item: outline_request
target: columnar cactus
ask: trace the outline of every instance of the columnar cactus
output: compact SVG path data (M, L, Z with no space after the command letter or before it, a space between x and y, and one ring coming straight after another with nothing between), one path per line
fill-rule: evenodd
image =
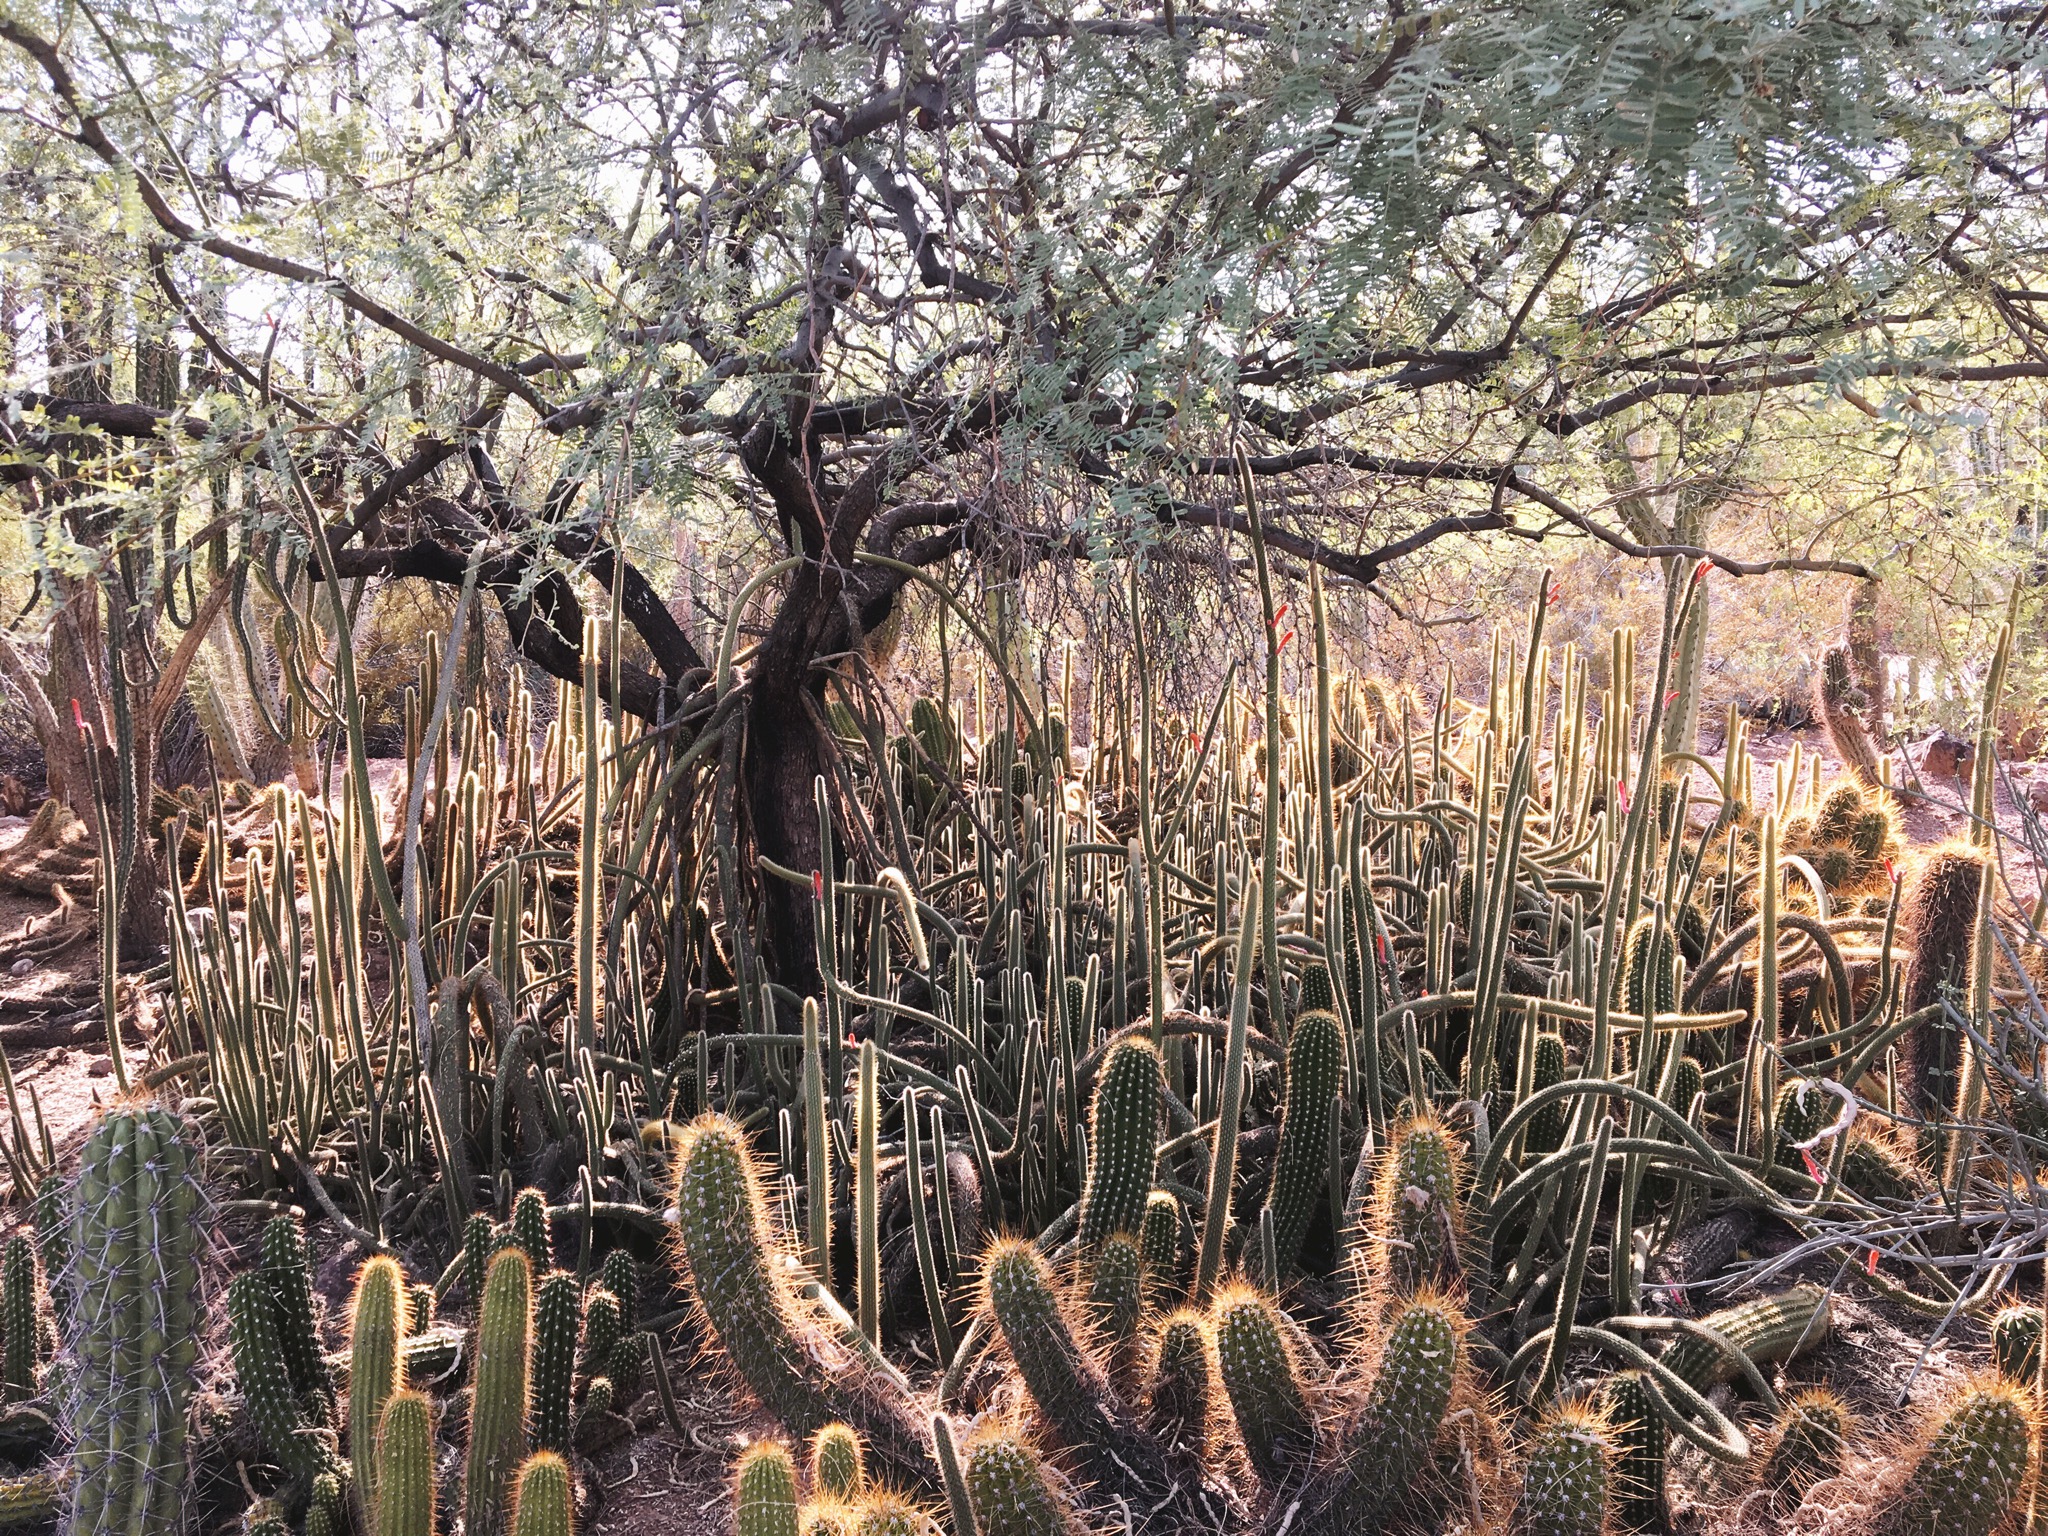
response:
M1839 1103L1815 1082L1805 1078L1795 1078L1784 1083L1779 1092L1775 1117L1779 1143L1784 1153L1789 1156L1798 1145L1811 1140L1834 1120Z
M1965 1386L1945 1415L1932 1425L1919 1459L1897 1498L1879 1517L1884 1536L1986 1536L1999 1526L2024 1485L2033 1456L2035 1415L2025 1391L1995 1376Z
M1148 1296L1156 1301L1178 1297L1184 1290L1191 1253L1186 1224L1179 1199L1168 1191L1155 1189L1148 1194L1139 1232L1139 1245Z
M1653 1531L1663 1529L1665 1459L1668 1430L1640 1371L1627 1371L1610 1378L1602 1392L1601 1406L1613 1451L1612 1493L1617 1523L1625 1531Z
M378 1468L374 1520L374 1536L433 1536L435 1519L433 1412L431 1401L418 1391L399 1390L387 1400L375 1434Z
M1830 1309L1825 1291L1819 1286L1803 1284L1712 1313L1700 1321L1741 1349L1755 1363L1787 1361L1825 1341L1830 1325ZM1699 1335L1688 1334L1672 1342L1660 1362L1698 1390L1733 1378L1741 1368L1713 1342Z
M809 1455L809 1470L814 1497L850 1501L863 1493L866 1479L864 1453L859 1436L850 1426L835 1423L824 1426L812 1438Z
M1045 1468L1030 1446L1012 1430L992 1425L976 1433L966 1447L964 1473L970 1500L981 1536L1078 1536L1081 1528L1049 1480Z
M568 1466L559 1454L544 1450L529 1456L518 1472L513 1508L512 1527L515 1536L573 1536L573 1489Z
M480 1212L470 1216L463 1229L464 1273L470 1297L479 1302L483 1294L486 1274L490 1258L496 1247L497 1228L489 1215Z
M27 1236L17 1236L6 1244L4 1261L0 1261L0 1318L4 1318L4 1379L5 1397L18 1400L35 1395L40 1352L37 1261L33 1242Z
M1677 1010L1678 938L1669 923L1663 923L1661 936L1655 915L1639 918L1626 935L1623 963L1622 1011L1638 1016L1674 1014Z
M1106 1346L1112 1357L1123 1356L1136 1333L1143 1307L1143 1275L1138 1240L1128 1234L1118 1233L1106 1238L1090 1259L1087 1300L1087 1315L1099 1341Z
M1320 962L1311 962L1301 971L1298 1008L1300 1014L1319 1012L1335 1012L1335 992L1328 967Z
M1461 1171L1459 1151L1448 1130L1427 1114L1400 1123L1380 1165L1377 1200L1382 1273L1394 1295L1409 1296L1425 1288L1447 1285L1456 1279L1461 1230L1459 1180Z
M1981 850L1962 843L1948 843L1927 853L1904 897L1898 940L1911 954L1904 983L1903 1012L1908 1015L1936 1006L1946 997L1958 1002L1970 976L1985 858ZM1899 1041L1899 1075L1915 1109L1930 1113L1954 1114L1962 1038L1945 1016L1915 1026Z
M157 1105L110 1110L88 1137L71 1195L64 1247L72 1256L64 1280L67 1338L75 1364L69 1405L75 1435L68 1536L118 1532L157 1536L180 1529L186 1466L186 1434L198 1328L194 1301L197 1186L191 1152L174 1117Z
M1266 1204L1272 1215L1274 1254L1279 1273L1268 1278L1275 1283L1294 1268L1312 1220L1321 1205L1330 1176L1330 1125L1340 1106L1343 1082L1343 1040L1338 1020L1331 1011L1305 1011L1295 1021L1288 1045L1285 1097L1278 1150Z
M532 1441L537 1450L564 1454L570 1449L573 1411L572 1400L582 1297L574 1274L559 1271L549 1275L540 1285L534 1303L532 1365Z
M293 1389L299 1393L316 1423L329 1423L333 1415L333 1387L321 1346L312 1298L309 1261L302 1228L296 1218L280 1215L267 1222L261 1234L259 1271L272 1295L278 1331Z
M583 1297L583 1368L586 1378L608 1374L612 1354L624 1336L622 1306L615 1294L607 1288L600 1286L591 1288Z
M1280 1486L1307 1464L1316 1449L1315 1422L1287 1328L1270 1301L1256 1291L1239 1287L1220 1292L1211 1309L1217 1368L1253 1471L1269 1486Z
M1995 1365L2002 1376L2023 1384L2032 1384L2037 1378L2043 1327L2042 1308L2038 1305L2016 1303L2003 1308L1994 1316L1989 1330Z
M330 1468L332 1456L320 1432L309 1422L289 1374L273 1290L264 1274L253 1270L235 1278L228 1291L231 1354L248 1413L267 1451L289 1475L306 1483Z
M1114 1042L1100 1068L1091 1103L1088 1176L1080 1207L1078 1238L1084 1248L1092 1247L1114 1232L1135 1233L1140 1226L1153 1176L1162 1100L1162 1069L1157 1051L1144 1038L1128 1037Z
M494 1254L487 1272L476 1332L476 1350L464 1498L466 1536L495 1536L502 1530L516 1468L525 1455L529 1405L530 1336L532 1321L532 1268L523 1247L507 1247Z
M1146 1390L1145 1428L1163 1444L1185 1450L1198 1458L1206 1452L1212 1394L1207 1320L1191 1311L1178 1311L1167 1317L1159 1329L1157 1349Z
M1775 1494L1796 1499L1815 1483L1838 1475L1842 1469L1844 1448L1852 1426L1848 1409L1832 1392L1814 1387L1787 1399L1778 1417L1763 1475L1764 1484Z
M380 1463L375 1439L387 1402L404 1387L404 1345L407 1307L402 1270L394 1259L378 1255L366 1261L359 1272L350 1308L350 1356L348 1426L354 1486L366 1516L365 1531L374 1527Z
M544 1275L553 1265L552 1237L546 1199L538 1189L526 1189L516 1196L511 1214L510 1227L512 1237L527 1255L534 1275Z
M751 1444L741 1455L734 1471L733 1536L797 1536L799 1503L795 1469L790 1453L780 1442L764 1441Z
M1600 1536L1606 1531L1609 1496L1609 1464L1615 1452L1608 1429L1600 1417L1574 1405L1553 1410L1536 1428L1526 1452L1516 1528L1524 1536Z
M1555 1152L1561 1147L1566 1129L1568 1107L1562 1099L1546 1104L1533 1115L1525 1133L1525 1149L1530 1158L1539 1158ZM1534 1044L1531 1093L1539 1092L1564 1081L1568 1063L1566 1043L1560 1035L1544 1031L1536 1036Z
M619 1247L608 1253L602 1265L600 1283L616 1300L619 1310L621 1335L629 1335L639 1330L640 1272L638 1262L630 1251Z

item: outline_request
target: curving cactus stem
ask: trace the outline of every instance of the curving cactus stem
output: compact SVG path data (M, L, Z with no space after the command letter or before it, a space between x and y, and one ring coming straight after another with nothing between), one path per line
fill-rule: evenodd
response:
M68 1528L71 1536L116 1532L155 1536L180 1529L186 1471L188 1407L198 1331L194 1295L197 1284L194 1157L175 1118L158 1105L112 1109L89 1134L71 1193L66 1247L72 1256L64 1284L67 1339L74 1362L69 1401L74 1433L73 1476Z
M0 1318L4 1318L4 1387L6 1398L18 1401L35 1395L40 1349L40 1323L37 1304L38 1285L36 1249L27 1236L17 1236L6 1244L4 1260L0 1260Z
M1787 1399L1776 1421L1772 1447L1765 1464L1764 1484L1776 1494L1798 1499L1815 1483L1839 1475L1851 1426L1850 1412L1841 1400L1823 1388L1812 1388Z
M573 1486L568 1466L559 1454L543 1450L528 1457L518 1471L513 1505L512 1528L515 1536L573 1536Z
M1238 1286L1219 1293L1211 1308L1217 1367L1248 1457L1261 1482L1277 1488L1308 1463L1316 1447L1315 1423L1285 1323L1266 1296Z
M814 1497L851 1502L863 1492L866 1481L864 1451L858 1434L846 1424L827 1424L812 1437L809 1454L809 1470Z
M1091 1103L1088 1178L1081 1202L1078 1235L1082 1248L1091 1248L1113 1233L1137 1233L1154 1176L1163 1088L1160 1055L1146 1039L1129 1037L1115 1041L1101 1067Z
M1707 1315L1701 1324L1724 1337L1757 1364L1785 1361L1818 1346L1827 1337L1832 1315L1826 1292L1818 1285L1802 1284ZM1688 1334L1673 1342L1660 1361L1698 1391L1734 1377L1741 1368L1711 1340L1700 1335Z
M319 1432L308 1421L288 1370L273 1290L263 1273L253 1271L236 1277L228 1291L231 1354L248 1413L265 1447L281 1467L294 1478L306 1483L330 1468L331 1455Z
M1212 1380L1206 1319L1191 1311L1178 1311L1165 1319L1159 1330L1158 1345L1145 1395L1145 1428L1162 1443L1200 1457L1207 1452Z
M2025 1483L2033 1455L2035 1414L2026 1392L1996 1376L1975 1381L1961 1390L1944 1416L1930 1426L1922 1454L1894 1503L1879 1518L1884 1536L1987 1536L2000 1526Z
M1050 1482L1043 1464L1025 1441L1011 1430L993 1425L977 1432L965 1450L965 1481L981 1536L1078 1536L1080 1527Z
M488 1267L476 1331L476 1350L464 1495L465 1536L495 1536L502 1530L516 1468L525 1454L529 1404L529 1358L532 1315L532 1268L524 1249L516 1246L498 1250Z
M1641 1371L1627 1371L1610 1378L1602 1391L1601 1406L1613 1447L1613 1499L1617 1524L1625 1531L1658 1531L1664 1527L1664 1476L1668 1430Z
M1580 1407L1568 1405L1553 1411L1537 1426L1527 1449L1515 1528L1525 1536L1600 1536L1608 1529L1609 1465L1615 1450L1605 1421Z
M1330 1176L1330 1127L1340 1108L1343 1083L1343 1040L1335 1013L1320 1011L1303 1012L1296 1020L1288 1044L1284 1105L1279 1146L1265 1208L1271 1211L1277 1273L1266 1278L1274 1284L1294 1269L1312 1220L1325 1205L1323 1198Z
M789 1452L780 1442L764 1441L747 1446L736 1463L733 1481L733 1536L795 1536L799 1528L799 1504L795 1468Z
M532 1362L532 1441L536 1449L561 1454L570 1450L573 1409L573 1389L582 1297L574 1274L555 1272L542 1281L534 1302Z
M0 1478L0 1528L49 1524L62 1508L62 1487L57 1477L44 1471L18 1476Z
M1382 1271L1393 1294L1407 1297L1427 1288L1448 1285L1456 1279L1462 1234L1460 1207L1460 1151L1448 1131L1429 1114L1409 1118L1398 1126L1379 1170L1377 1202Z
M353 1483L365 1515L364 1530L374 1528L380 1463L374 1438L386 1404L404 1385L404 1348L407 1301L402 1270L393 1258L378 1255L366 1261L359 1271L350 1309L350 1354L348 1422Z
M433 1410L429 1399L417 1391L401 1390L389 1397L377 1426L378 1495L375 1503L374 1536L433 1536L435 1520Z

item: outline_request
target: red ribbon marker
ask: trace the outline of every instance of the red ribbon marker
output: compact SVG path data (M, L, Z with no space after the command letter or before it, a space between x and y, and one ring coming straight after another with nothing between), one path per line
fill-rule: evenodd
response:
M1825 1171L1815 1160L1810 1151L1801 1148L1801 1154L1810 1177L1817 1183L1825 1183Z
M1547 596L1547 606L1554 607L1561 603L1562 593L1562 582L1554 582Z
M1880 1256L1878 1250L1873 1247L1868 1254L1865 1265L1866 1275L1874 1276L1877 1272Z
M1901 876L1893 859L1888 857L1884 861L1884 866L1889 880L1895 885L1900 882Z
M1377 955L1380 962L1386 963L1388 959L1388 945L1385 935L1376 933L1374 937Z
M1279 624L1285 618L1291 607L1291 602L1283 602L1269 622L1269 628L1277 629Z
M823 902L824 897L824 884L821 870L813 870L812 875L812 882L815 901Z
M1712 562L1706 558L1702 558L1696 563L1693 573L1693 581L1696 583L1704 581L1712 566Z
M1290 628L1281 639L1276 649L1276 655L1279 651L1283 651L1286 647L1295 637L1295 631Z
M1625 780L1617 779L1616 787L1619 806L1622 813L1627 814L1630 808L1629 792Z
M1675 689L1670 689L1666 694L1664 700L1664 707L1668 709L1671 705L1679 696L1679 690Z

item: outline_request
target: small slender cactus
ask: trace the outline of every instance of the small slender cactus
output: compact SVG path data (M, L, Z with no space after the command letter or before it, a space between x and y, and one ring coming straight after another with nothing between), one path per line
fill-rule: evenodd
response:
M1086 1312L1100 1342L1106 1346L1113 1359L1124 1354L1136 1334L1143 1307L1143 1274L1138 1241L1128 1234L1118 1233L1106 1238L1091 1259Z
M1569 1404L1552 1412L1536 1427L1526 1454L1515 1528L1524 1536L1602 1536L1608 1528L1610 1465L1615 1453L1611 1435L1601 1417Z
M1343 1043L1340 1025L1334 1013L1319 1010L1302 1013L1295 1021L1288 1045L1284 1108L1281 1122L1280 1142L1266 1204L1271 1213L1277 1273L1266 1278L1274 1284L1295 1268L1305 1236L1316 1213L1327 1206L1323 1197L1330 1177L1330 1127L1341 1103L1343 1080Z
M1610 1378L1602 1391L1601 1406L1604 1419L1610 1427L1613 1450L1613 1502L1618 1525L1625 1531L1655 1531L1663 1528L1665 1459L1668 1430L1640 1371L1627 1371Z
M574 1274L558 1271L542 1281L534 1301L532 1364L532 1443L537 1450L564 1454L570 1449L573 1412L572 1400L579 1327L579 1289Z
M1987 1536L2002 1523L2026 1480L2034 1449L2035 1412L2025 1390L1994 1376L1965 1386L1945 1415L1930 1426L1921 1455L1896 1500L1880 1519L1883 1536Z
M417 1391L401 1390L388 1398L376 1430L377 1492L374 1508L374 1536L433 1536L435 1521L433 1411L430 1399Z
M1081 1202L1078 1235L1083 1249L1092 1247L1113 1233L1138 1231L1152 1184L1162 1100L1162 1071L1159 1055L1148 1041L1133 1037L1116 1041L1101 1066L1091 1104L1088 1178Z
M251 1271L235 1278L228 1291L231 1354L250 1419L268 1451L289 1475L308 1483L330 1466L330 1456L316 1429L308 1423L300 1397L293 1387L280 1334L274 1293L261 1271Z
M1271 1302L1259 1292L1239 1287L1220 1292L1211 1309L1217 1368L1250 1463L1262 1482L1271 1487L1281 1486L1306 1465L1316 1449L1315 1421L1286 1325Z
M510 1228L513 1239L527 1255L534 1276L544 1276L553 1266L552 1234L545 1196L538 1189L526 1189L516 1196L511 1213Z
M607 1374L611 1355L624 1336L622 1308L614 1293L603 1287L593 1287L583 1298L583 1356L585 1377Z
M1847 1406L1830 1391L1814 1387L1787 1399L1778 1416L1763 1475L1764 1484L1778 1497L1799 1499L1813 1484L1838 1475L1842 1471L1844 1450L1853 1424Z
M489 1266L477 1326L476 1354L464 1496L465 1536L496 1536L503 1527L515 1470L525 1453L529 1405L529 1360L532 1319L532 1267L523 1247L508 1247L494 1255Z
M296 1218L279 1215L266 1223L261 1236L259 1270L272 1295L280 1341L293 1389L305 1399L320 1423L330 1422L333 1415L333 1385L320 1344L312 1297L309 1261L303 1231Z
M1207 1452L1212 1392L1208 1321L1199 1314L1184 1310L1169 1315L1160 1327L1157 1348L1145 1394L1145 1428L1163 1444L1181 1449L1199 1457Z
M1629 931L1624 945L1622 998L1624 1011L1638 1016L1674 1014L1677 1010L1678 941L1669 922L1660 924L1654 915L1639 918Z
M1525 1149L1531 1160L1550 1155L1562 1146L1567 1124L1567 1104L1561 1099L1546 1104L1532 1116L1525 1134ZM1566 1043L1558 1033L1542 1032L1534 1038L1531 1093L1539 1092L1564 1081L1568 1063Z
M973 1436L965 1451L965 1479L981 1536L1077 1536L1081 1528L1050 1480L1041 1461L1026 1442L1009 1429L992 1426Z
M35 1395L40 1352L37 1261L34 1244L27 1236L17 1236L6 1244L4 1261L0 1261L0 1315L4 1321L4 1396L15 1401Z
M1712 1313L1700 1322L1725 1338L1755 1363L1787 1361L1825 1341L1831 1323L1827 1294L1817 1285L1803 1284ZM1671 1344L1660 1361L1698 1391L1734 1377L1742 1368L1709 1339L1688 1333Z
M1381 1164L1378 1185L1379 1233L1384 1237L1382 1269L1393 1295L1406 1296L1456 1280L1461 1233L1459 1148L1447 1130L1431 1116L1422 1115L1399 1124Z
M513 1507L512 1528L515 1536L573 1536L573 1488L569 1469L562 1456L552 1451L542 1450L528 1457L518 1471Z
M878 1492L868 1495L857 1507L856 1536L936 1536L936 1527L930 1515L914 1503L892 1492Z
M2017 1383L2032 1384L2037 1377L2043 1328L2042 1310L2039 1305L2016 1303L2002 1308L1993 1318L1989 1330L1994 1362L2001 1375Z
M1168 1191L1155 1189L1148 1194L1139 1232L1139 1247L1148 1296L1157 1301L1179 1297L1184 1291L1192 1253L1187 1226L1179 1199Z
M824 1426L812 1438L809 1453L809 1468L813 1495L818 1498L851 1501L864 1491L866 1480L864 1451L859 1436L849 1425L835 1423Z
M602 1265L600 1285L616 1299L621 1335L629 1335L639 1330L640 1272L638 1262L631 1252L617 1247L607 1254Z
M478 1213L470 1216L463 1230L464 1273L471 1300L479 1302L484 1292L485 1279L490 1259L497 1246L497 1227L488 1214Z
M374 1256L359 1271L350 1309L350 1357L348 1423L353 1481L366 1516L365 1530L374 1526L380 1463L375 1439L387 1401L404 1387L405 1298L403 1275L398 1263L388 1256Z
M794 1463L787 1448L777 1441L760 1441L748 1446L741 1454L734 1471L733 1500L733 1536L795 1536L799 1528L799 1501Z

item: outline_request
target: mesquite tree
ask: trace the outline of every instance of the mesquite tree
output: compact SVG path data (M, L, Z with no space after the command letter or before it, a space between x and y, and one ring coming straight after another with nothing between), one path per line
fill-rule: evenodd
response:
M1274 559L1362 588L1446 536L1589 538L1644 558L1865 574L1821 551L1753 558L1656 537L1600 500L1612 443L1645 411L2047 375L2029 267L2044 163L2033 18L1949 0L1818 0L1814 5L1266 4L1244 7L639 0L603 7L506 0L395 10L352 0L253 7L204 1L184 8L14 6L3 20L13 175L44 203L103 207L104 261L83 282L122 301L122 347L171 339L186 358L178 390L162 401L91 398L51 347L15 358L6 468L33 514L151 486L157 518L105 530L107 562L166 528L155 572L116 599L153 625L153 594L239 518L316 580L475 579L528 659L564 679L585 675L585 577L607 593L634 640L588 669L614 707L701 742L737 848L804 872L821 858L814 784L834 779L822 700L828 678L863 687L861 646L915 581L951 586L1060 559L1170 559L1189 536L1227 542L1250 531L1234 460L1243 451ZM621 537L628 522L687 510L756 523L775 543L758 642L739 664L676 619ZM770 966L796 980L812 965L810 902L737 858L729 894L758 904ZM54 243L26 218L11 231L29 274L60 266ZM251 490L216 516L190 503L225 465Z

